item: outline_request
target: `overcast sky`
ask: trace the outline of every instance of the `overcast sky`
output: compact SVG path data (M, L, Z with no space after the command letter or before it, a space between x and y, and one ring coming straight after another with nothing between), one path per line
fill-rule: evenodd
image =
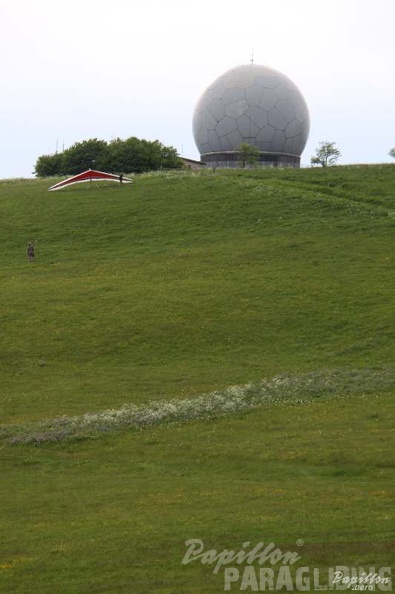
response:
M199 96L213 80L234 66L249 63L253 52L254 63L267 65L284 73L296 83L305 97L310 111L311 125L309 140L302 157L302 164L308 164L320 140L334 141L342 153L341 164L394 162L387 153L395 144L395 63L394 40L395 0L331 0L325 3L314 0L254 0L234 2L222 0L69 0L65 2L50 0L0 0L0 52L1 58L0 107L0 177L32 177L35 163L40 155L53 153L85 139L96 138L107 140L136 136L175 147L182 156L199 159L192 132L192 116Z

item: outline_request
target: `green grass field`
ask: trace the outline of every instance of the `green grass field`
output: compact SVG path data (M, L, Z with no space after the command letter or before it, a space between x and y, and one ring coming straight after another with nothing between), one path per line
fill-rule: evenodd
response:
M258 170L140 175L131 186L84 184L49 193L53 180L0 180L1 376L0 416L1 506L0 591L9 594L69 594L112 593L209 594L224 591L224 570L197 561L182 565L187 539L202 539L206 549L241 551L244 543L272 542L283 551L297 551L301 557L296 566L320 570L321 584L328 585L328 567L389 567L395 558L394 519L394 272L395 169L393 165L291 170ZM36 242L36 261L28 262L25 246L30 239ZM122 413L132 407L133 421ZM230 590L240 592L241 578Z

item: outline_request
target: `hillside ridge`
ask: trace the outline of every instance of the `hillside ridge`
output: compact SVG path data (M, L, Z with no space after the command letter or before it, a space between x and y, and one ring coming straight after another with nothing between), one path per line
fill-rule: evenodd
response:
M0 267L3 296L2 337L3 417L13 422L76 414L160 398L184 398L286 372L299 373L324 367L360 367L390 363L393 326L391 317L393 241L393 194L395 167L385 165L302 170L247 170L189 173L159 172L137 176L132 187L81 184L54 194L47 191L53 180L0 182L0 221L3 256ZM36 240L36 262L28 263L24 249L28 241Z

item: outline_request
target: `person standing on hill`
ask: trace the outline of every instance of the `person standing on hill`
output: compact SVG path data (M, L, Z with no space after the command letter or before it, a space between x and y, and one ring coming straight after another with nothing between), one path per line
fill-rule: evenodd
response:
M30 262L34 261L35 257L35 251L34 244L31 242L29 242L27 248L27 252L28 258Z

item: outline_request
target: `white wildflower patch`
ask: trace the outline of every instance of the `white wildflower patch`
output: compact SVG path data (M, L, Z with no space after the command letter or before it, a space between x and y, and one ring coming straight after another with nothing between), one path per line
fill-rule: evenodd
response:
M215 391L193 398L178 400L154 401L146 405L124 404L120 408L88 413L77 416L64 416L23 426L0 426L0 436L12 443L36 443L58 441L68 438L78 438L98 434L102 432L132 428L138 429L164 423L186 422L204 418L213 418L242 412L259 406L302 405L318 399L337 398L353 394L365 395L370 392L389 389L395 385L395 375L392 368L372 368L352 370L340 368L333 370L322 370L296 375L282 374L259 382L231 386L221 391Z

